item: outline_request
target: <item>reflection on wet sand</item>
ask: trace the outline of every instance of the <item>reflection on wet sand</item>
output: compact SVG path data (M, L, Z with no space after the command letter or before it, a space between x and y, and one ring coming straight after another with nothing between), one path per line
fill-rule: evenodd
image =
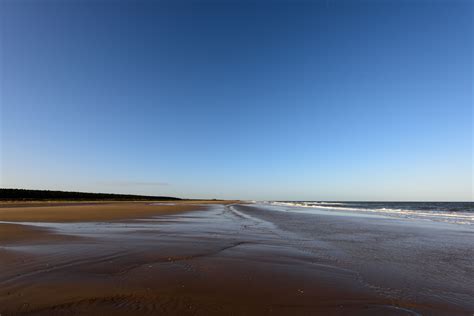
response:
M1 218L0 229L13 226L28 232L24 238L0 238L0 314L65 315L76 314L99 315L175 314L180 315L242 315L281 314L367 315L470 314L474 306L466 299L474 293L465 277L457 279L447 275L433 275L434 280L423 282L418 269L423 263L412 260L390 264L390 250L382 251L377 242L387 234L392 242L393 253L403 257L403 247L423 247L423 242L400 245L401 235L407 241L416 230L391 219L348 218L275 212L257 206L213 204L187 207L183 212L165 212L155 216L143 211L135 218L128 217L101 221L30 221L12 222ZM467 235L453 247L454 241L445 241L453 250L450 261L427 268L446 273L444 264L456 267L458 273L472 273L472 264L463 260L461 253L472 239L472 234L448 230L447 234ZM419 283L418 287L406 280L411 275ZM446 248L439 246L440 255L445 255ZM450 283L443 290L438 286L444 282ZM425 228L423 237L429 237L429 229Z

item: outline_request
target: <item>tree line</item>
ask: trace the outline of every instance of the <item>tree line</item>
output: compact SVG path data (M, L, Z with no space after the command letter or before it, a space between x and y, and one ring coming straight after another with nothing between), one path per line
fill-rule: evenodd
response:
M0 188L0 200L141 200L145 201L150 200L181 200L180 198L164 196L153 196L139 195L123 194L101 193L77 192L62 191L40 190L16 189Z

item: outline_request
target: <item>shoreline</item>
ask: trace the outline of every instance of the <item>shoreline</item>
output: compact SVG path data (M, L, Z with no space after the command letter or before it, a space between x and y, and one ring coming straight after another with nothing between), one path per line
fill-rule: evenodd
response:
M207 204L216 204L214 203L225 204L239 202L241 201L236 200L196 200L190 199L172 200L174 199L166 200L116 200L110 199L112 200L0 200L0 208L32 207L57 206L91 205L112 204L135 203L166 203L189 204L196 204L200 203Z
M275 212L253 205L242 205L238 201L185 203L179 202L174 205L151 205L147 202L141 202L0 209L0 288L0 314L5 315L100 315L112 313L116 315L152 315L156 314L179 315L304 315L313 314L336 315L472 315L470 303L457 301L457 290L468 291L462 279L443 276L446 267L470 266L462 259L466 256L454 250L464 246L459 240L446 238L451 232L435 237L427 227L420 232L413 229L391 224L393 220L368 219ZM451 263L420 263L416 257L409 259L410 247L429 247L419 256L436 260L451 252ZM421 233L420 242L413 243L406 237ZM419 268L426 269L435 279L427 280ZM378 235L388 236L388 244L379 244ZM436 244L437 238L449 244L449 248ZM424 244L425 238L434 238L434 245ZM437 295L445 295L441 300L432 299ZM447 296L442 291L455 291ZM438 284L447 284L441 290Z

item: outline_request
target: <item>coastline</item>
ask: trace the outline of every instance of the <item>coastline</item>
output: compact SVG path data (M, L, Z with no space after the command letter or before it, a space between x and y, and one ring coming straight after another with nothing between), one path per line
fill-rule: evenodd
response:
M152 204L150 201L25 207L0 209L0 284L0 314L5 315L100 315L111 313L118 315L152 315L160 313L170 315L306 315L313 314L336 315L471 315L473 306L458 300L460 294L471 295L462 279L453 279L446 268L459 269L467 273L470 266L461 250L466 244L454 238L438 243L453 232L433 234L431 228L405 226L393 219L372 219L323 215L289 214L267 210L257 205L243 205L236 201L193 201ZM423 249L429 238L434 238L430 251L417 254L410 247ZM450 254L449 262L442 260L431 266L418 259L439 260ZM472 235L456 232L465 238L464 242L472 241ZM433 280L426 279L419 269L425 269ZM381 243L380 236L387 238L387 243ZM448 282L444 289L437 286Z

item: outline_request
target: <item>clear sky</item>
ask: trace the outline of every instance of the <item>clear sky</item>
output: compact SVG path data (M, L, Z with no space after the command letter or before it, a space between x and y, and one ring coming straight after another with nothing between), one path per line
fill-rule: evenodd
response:
M113 1L80 1L4 0L0 2L1 36L1 187L10 187L167 195L194 198L221 198L297 200L473 200L473 1L337 1Z

